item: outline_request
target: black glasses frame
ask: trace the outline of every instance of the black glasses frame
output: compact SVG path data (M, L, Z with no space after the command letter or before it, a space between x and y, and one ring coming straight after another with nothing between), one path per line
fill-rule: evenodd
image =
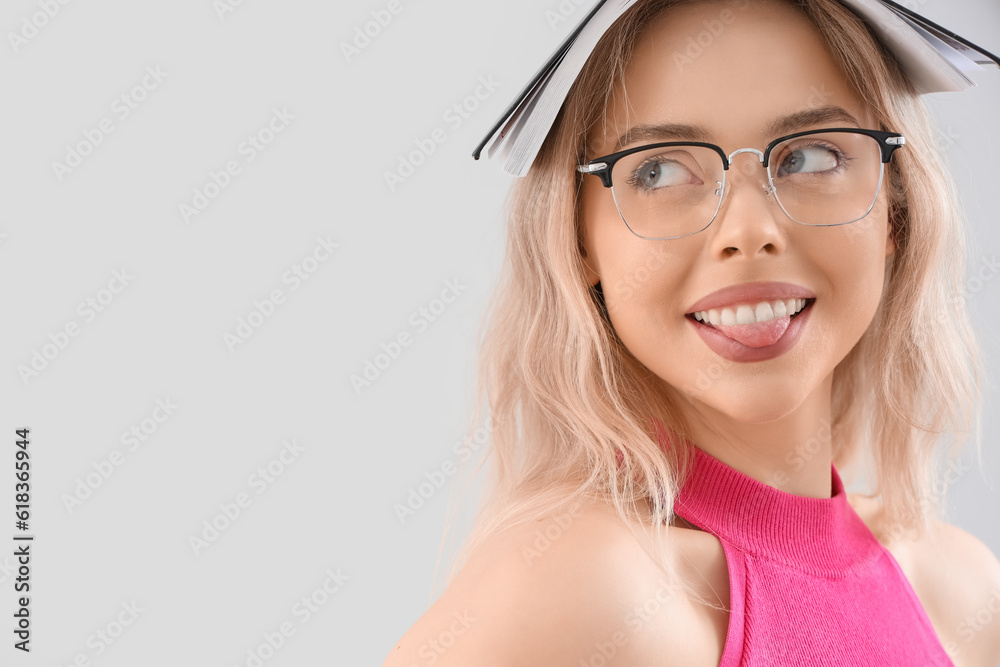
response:
M881 151L882 164L888 163L896 149L906 144L905 139L900 133L858 128L826 128L799 132L780 137L769 143L762 154L755 149L739 149L730 155L734 155L744 152L756 152L767 170L771 152L779 144L790 139L813 134L836 132L862 134L876 139ZM643 145L607 155L577 166L578 171L599 176L605 188L612 188L612 179L611 174L614 166L620 159L637 152L663 147L680 146L697 146L712 149L721 157L725 170L729 170L731 164L729 155L718 145L700 142L684 141L682 142L666 142Z

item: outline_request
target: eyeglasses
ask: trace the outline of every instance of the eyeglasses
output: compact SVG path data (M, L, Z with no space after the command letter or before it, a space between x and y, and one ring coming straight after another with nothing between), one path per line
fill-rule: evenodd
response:
M885 164L889 162L895 150L906 143L904 137L897 133L855 128L833 128L795 133L773 140L763 152L746 147L727 155L718 145L698 142L669 142L646 145L614 153L577 166L578 171L599 176L605 188L610 188L620 216L633 235L650 240L669 240L691 235L706 229L716 218L726 191L726 175L734 157L742 153L755 153L766 170L768 182L764 187L765 195L773 194L784 213L796 223L813 226L836 226L858 221L871 213L881 188Z

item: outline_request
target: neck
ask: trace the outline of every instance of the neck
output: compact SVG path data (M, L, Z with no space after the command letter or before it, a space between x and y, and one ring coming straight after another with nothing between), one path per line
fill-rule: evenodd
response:
M830 498L832 494L830 469L832 461L831 434L831 375L793 411L778 419L757 423L739 421L704 404L693 406L690 422L691 442L707 453L749 477L787 493L810 498Z

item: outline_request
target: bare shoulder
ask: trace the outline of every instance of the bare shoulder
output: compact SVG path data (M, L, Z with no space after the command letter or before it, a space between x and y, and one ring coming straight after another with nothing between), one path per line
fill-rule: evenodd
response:
M1000 560L980 539L958 527L935 519L930 530L918 537L898 539L884 544L900 564L944 646L957 667L996 667L1000 662ZM868 497L852 494L848 497L856 511L874 533L879 536L887 534L880 515L878 502Z
M957 666L996 667L1000 662L1000 561L978 538L955 526L941 521L935 521L929 533L910 545L911 560L914 564L915 591L919 586L926 598L925 609L937 618L941 627L939 636Z
M551 516L501 532L473 552L442 595L395 646L382 667L407 667L434 663L443 667L474 664L489 667L572 666L613 663L625 667L645 665L718 665L721 648L716 655L717 620L669 582L626 524L604 505L588 504L571 513ZM670 527L671 533L681 531L669 556L682 570L705 569L713 557L710 542L688 530Z

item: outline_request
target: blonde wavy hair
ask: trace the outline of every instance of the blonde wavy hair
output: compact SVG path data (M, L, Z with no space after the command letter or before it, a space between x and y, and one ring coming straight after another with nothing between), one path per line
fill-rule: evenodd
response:
M574 166L588 159L588 138L619 88L640 31L665 9L699 0L638 0L602 38L569 93L527 176L514 183L504 207L508 228L505 262L480 337L479 398L472 422L478 424L485 397L492 426L488 455L475 467L493 463L472 530L449 575L454 576L464 557L498 531L546 516L568 515L584 500L603 499L640 536L665 572L671 572L665 550L673 503L693 457L675 395L622 345L608 319L600 285L592 289L586 278L579 209L582 178ZM827 47L882 127L904 134L908 144L888 163L889 215L897 251L887 261L885 291L872 324L834 371L831 434L833 460L839 472L865 472L880 503L886 540L913 529L921 533L943 512L941 440L954 438L948 454L956 458L973 431L977 457L981 457L980 426L981 379L980 352L965 306L965 225L950 176L945 172L925 106L894 58L855 15L836 0L785 0L803 12L823 35ZM654 517L640 515L635 503L647 498Z

